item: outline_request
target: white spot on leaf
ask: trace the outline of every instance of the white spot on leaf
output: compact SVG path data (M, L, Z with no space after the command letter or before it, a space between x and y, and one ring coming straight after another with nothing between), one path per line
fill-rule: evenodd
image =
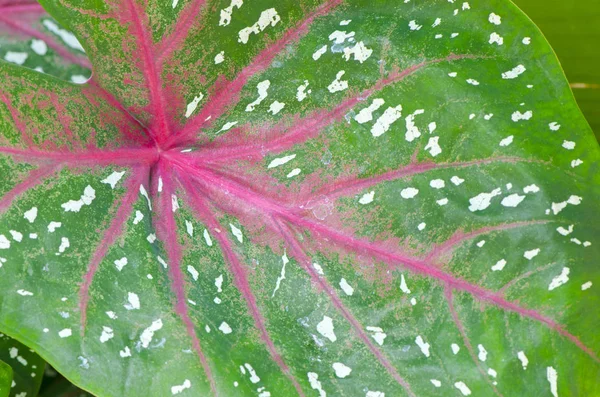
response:
M409 187L404 189L403 189L400 194L402 198L407 199L411 199L415 197L418 194L419 190L415 188L411 187Z
M234 7L240 9L243 4L243 0L232 0L229 6L225 8L220 11L220 17L219 26L226 26L230 24L233 11Z
M128 310L135 310L140 309L140 303L139 298L137 294L132 292L128 292L128 303L123 306Z
M224 62L225 57L224 56L224 51L219 52L214 58L214 62L215 64L219 64L223 62Z
M467 396L471 394L471 391L464 382L460 381L458 382L457 382L453 385L465 396Z
M519 351L517 354L518 359L520 360L524 371L525 369L526 371L529 362L528 359L523 351Z
M532 118L533 112L530 110L529 110L524 113L519 112L521 111L516 111L512 113L511 117L512 121L517 122L521 120L528 120Z
M251 34L257 34L265 30L269 25L273 27L278 23L281 19L277 12L273 7L262 12L257 22L253 25L245 28L239 31L238 36L238 42L245 44L247 43Z
M342 289L345 294L349 296L353 295L354 289L353 287L349 285L349 284L345 278L342 278L339 283L340 288Z
M37 216L38 211L37 207L32 207L32 208L24 212L24 218L30 222L31 223L33 223L35 220Z
M67 328L58 332L59 337L62 338L66 338L71 336L72 334L72 330L68 328Z
M358 41L353 47L348 47L344 48L344 57L348 62L353 54L355 61L362 63L370 57L373 52L373 50L366 47L362 41Z
M499 271L503 270L503 269L507 263L505 259L501 259L494 265L491 268L492 271Z
M193 266L189 265L187 266L187 270L195 281L197 281L199 276L199 273Z
M460 351L460 347L455 343L452 343L451 345L451 349L454 355L455 355Z
M415 117L424 113L424 109L416 109L413 113L408 115L405 119L406 130L405 137L406 141L411 142L417 138L422 134L417 127L414 122Z
M469 209L471 212L480 211L488 208L491 203L492 198L501 194L501 190L502 189L498 188L488 193L481 193L474 197L469 199L470 204Z
M68 202L61 204L61 206L65 212L79 212L81 208L85 205L91 205L92 201L96 198L95 194L95 190L89 185L85 187L84 191L79 200L69 200Z
M479 353L478 354L479 361L480 360L484 362L485 362L487 358L487 351L482 344L477 345Z
M240 243L243 243L243 235L241 230L234 225L230 223L230 226L232 234L233 234Z
M321 382L317 380L319 376L317 373L312 372L308 372L307 374L309 382L310 385L312 389L317 390L319 393L319 397L326 397L327 395L325 391L323 390Z
M359 203L363 205L364 205L368 204L372 202L374 198L374 191L370 191L372 192L366 193L359 199Z
M143 331L140 337L140 342L141 340L142 347L147 348L152 340L153 337L155 332L159 330L163 327L163 324L161 319L160 319L153 321L150 326Z
M269 164L267 168L269 169L277 167L285 164L292 160L296 157L296 154L291 154L293 155L289 155L272 160Z
M430 357L430 344L426 343L420 335L416 337L415 342L422 352L426 357Z
M172 395L175 395L181 393L186 389L187 389L191 388L191 384L190 380L186 379L185 379L182 385L178 385L174 386L171 387L171 391Z
M538 248L535 249L526 251L525 251L523 256L527 259L530 260L536 256L538 255L541 250Z
M114 333L112 328L104 326L103 325L101 335L99 339L101 343L105 343L114 337Z
M41 56L47 55L46 54L48 49L47 45L43 40L33 39L30 46L33 51L37 54Z
M319 59L327 50L328 45L324 45L321 47L313 53L312 57L315 61Z
M524 200L525 196L523 196L516 194L512 194L503 198L500 204L506 207L513 207L513 208L517 206Z
M115 188L117 183L119 182L126 172L127 171L116 172L111 173L109 176L102 180L101 179L101 183L109 184L111 186L111 190Z
M388 334L384 333L382 328L378 327L371 326L367 326L366 329L372 333L371 337L375 340L378 345L382 346L387 335Z
M375 98L372 102L368 107L362 109L354 118L359 124L363 124L372 120L373 118L372 113L380 108L385 102L382 98Z
M495 43L500 46L501 45L503 45L503 37L498 34L495 32L494 32L490 34L489 43L489 44L493 44Z
M19 52L7 51L4 57L4 60L18 65L23 65L24 63L27 59L28 58L28 54L24 52Z
M401 116L402 105L399 105L395 107L388 107L380 117L376 120L375 124L371 127L371 132L374 137L378 137L382 135L389 130L391 124L398 120Z
M228 334L232 333L232 330L228 323L224 322L222 322L218 329L224 334Z
M547 368L547 379L550 385L550 390L551 392L554 397L558 397L558 387L557 383L558 375L557 371L551 366L550 366L548 367Z
M186 108L185 117L188 118L193 114L197 107L199 103L204 97L205 96L201 93L197 96L195 96L193 100L187 104Z
M317 331L332 342L336 342L337 338L334 332L334 326L333 322L331 318L327 316L324 316L322 320L317 325Z
M118 271L121 271L128 263L128 259L125 257L120 258L122 259L118 259L114 261L114 263Z
M499 146L504 147L508 146L511 144L512 144L514 137L515 136L511 135L505 138L500 141Z
M526 69L522 64L518 65L512 69L506 72L502 73L502 79L514 79L526 71Z
M567 267L563 267L563 268L560 274L554 277L548 287L549 291L553 290L563 285L568 282L569 278L568 276L571 270Z
M251 103L247 105L246 109L246 112L250 112L254 110L256 106L260 104L267 96L268 94L268 90L270 86L270 82L269 80L265 80L257 84L258 98Z
M429 152L432 157L436 157L438 155L442 152L442 150L439 144L439 138L440 137L436 136L434 137L430 137L424 149L429 151Z
M335 375L339 378L344 378L348 376L352 371L352 369L344 364L339 362L335 362L332 366L335 372Z
M348 81L344 80L341 80L342 76L345 74L345 70L340 70L336 75L336 77L334 81L327 87L329 91L329 92L333 93L337 92L342 91L348 88Z
M80 51L85 52L83 48L75 36L70 32L66 30L62 29L53 21L49 19L43 19L42 23L49 31L55 34L61 38L65 44L72 48Z
M589 281L585 282L585 283L581 285L581 290L583 291L588 289L592 287L593 284L592 281Z
M501 17L498 15L494 13L490 13L488 18L489 22L495 25L500 25L501 23Z

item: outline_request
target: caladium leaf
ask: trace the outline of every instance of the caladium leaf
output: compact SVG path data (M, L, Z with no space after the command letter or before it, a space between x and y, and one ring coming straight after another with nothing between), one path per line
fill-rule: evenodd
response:
M598 395L598 316L594 314L598 279L598 147L571 94L555 56L535 26L509 1L462 2L262 1L84 2L47 0L43 7L78 36L94 67L90 84L77 86L4 63L0 106L3 168L0 288L3 301L0 328L32 347L78 385L98 395L387 395Z
M0 396L5 397L9 395L13 374L12 369L9 365L4 362L0 360Z
M34 396L38 394L43 377L45 366L44 360L32 350L28 347L5 335L0 334L0 396ZM2 366L4 363L8 368Z
M84 53L83 49L75 36L47 14L37 2L30 0L0 0L0 59L30 68L42 73L47 73L57 77L77 83L82 83L88 80L91 66Z

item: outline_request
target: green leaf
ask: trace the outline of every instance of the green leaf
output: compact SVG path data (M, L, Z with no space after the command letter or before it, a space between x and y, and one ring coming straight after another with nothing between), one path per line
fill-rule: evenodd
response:
M228 395L410 396L463 395L599 395L598 281L599 146L576 104L553 52L537 28L510 1L446 2L348 1L178 1L157 3L47 0L43 7L79 38L94 67L88 84L76 85L0 62L0 168L5 178L0 184L0 288L3 305L0 328L30 345L78 386L100 396Z
M9 396L13 374L12 368L7 364L0 360L0 396L5 397Z
M596 49L597 44L600 40L600 25L596 22L600 16L600 7L597 1L591 0L568 2L557 0L546 1L538 0L516 0L515 2L540 28L556 52L572 88L579 105L595 133L597 138L600 139L600 67L600 55Z
M0 334L0 396L36 396L40 388L43 377L45 366L45 361L28 347L11 338L6 335Z
M86 82L90 75L90 64L73 34L66 30L47 14L37 2L29 0L14 1L10 0L0 0L0 58L35 70L41 73L46 73L60 78L78 83Z

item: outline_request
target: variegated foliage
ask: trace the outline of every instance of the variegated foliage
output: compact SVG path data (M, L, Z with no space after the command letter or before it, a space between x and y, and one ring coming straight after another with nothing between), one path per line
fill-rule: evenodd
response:
M5 62L0 63L0 195L0 330L28 345L78 385L100 396L235 395L282 396L526 396L592 396L600 393L598 297L599 148L575 103L555 56L536 27L509 1L238 0L108 1L43 0L43 7L64 27L47 38L36 36L66 60L85 66L84 48L92 65L92 78L84 84L85 68L76 74L68 63L51 76ZM45 60L28 56L21 64L33 68Z

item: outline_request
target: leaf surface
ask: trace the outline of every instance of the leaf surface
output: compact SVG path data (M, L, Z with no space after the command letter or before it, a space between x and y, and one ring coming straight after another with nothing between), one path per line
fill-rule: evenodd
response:
M13 376L12 369L9 365L2 361L0 361L0 396L4 397L8 396L10 391L11 383Z
M5 335L0 335L0 396L36 396L40 388L46 364L43 359L28 347Z
M29 0L1 0L0 5L0 58L10 62L77 83L84 83L90 76L90 62L86 59L83 49L73 34L65 29L49 16L37 2Z
M598 393L598 316L593 314L598 282L598 145L574 100L555 56L535 26L508 1L469 2L265 1L81 2L43 1L50 14L78 36L93 65L91 82L79 86L1 62L0 116L2 184L0 245L0 288L6 310L0 316L0 328L33 348L79 386L99 395L369 395L593 395Z

